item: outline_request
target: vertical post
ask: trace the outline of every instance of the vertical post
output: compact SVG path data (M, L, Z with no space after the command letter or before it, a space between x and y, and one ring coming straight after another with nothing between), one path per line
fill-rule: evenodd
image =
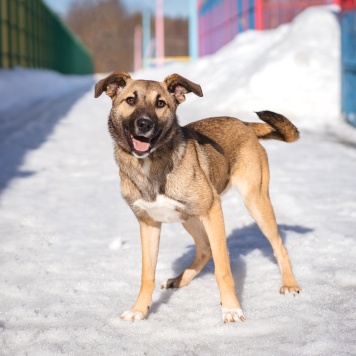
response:
M258 30L263 30L263 0L255 0L255 28Z
M198 17L197 0L189 0L189 53L190 59L191 61L195 61L198 57Z
M3 28L5 21L3 18L3 10L2 8L4 4L4 2L0 2L0 68L4 67L3 66L4 46L3 48Z
M14 44L15 49L14 54L14 65L20 65L19 55L20 51L19 30L19 1L16 1L15 4L14 14L13 18L14 22L14 38L15 46Z
M243 0L239 0L237 1L238 13L238 33L240 33L244 31L243 20L244 22L243 15Z
M141 69L142 67L142 29L141 25L137 25L135 26L134 39L134 70L137 71Z
M156 27L155 25L156 31L156 63L157 67L162 67L164 64L164 27L163 6L163 1L165 0L156 0Z
M14 34L13 27L13 9L11 4L9 0L7 2L7 9L8 29L8 34L7 32L8 38L8 67L11 68L12 68L14 63L13 58L13 38Z
M207 27L207 14L203 12L202 13L202 8L200 0L199 1L199 37L198 41L199 45L199 51L198 56L202 56L206 54L206 47Z
M145 8L142 13L142 19L143 39L143 44L142 48L143 54L143 67L146 68L148 67L148 63L150 52L150 48L151 28L151 19L150 10L147 8Z
M248 5L246 0L243 0L242 3L242 19L243 19L242 23L243 27L243 31L247 30L248 28Z

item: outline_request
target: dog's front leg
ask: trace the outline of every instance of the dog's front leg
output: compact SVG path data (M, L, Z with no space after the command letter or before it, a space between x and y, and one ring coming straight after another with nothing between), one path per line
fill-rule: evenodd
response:
M222 308L222 316L224 322L234 322L239 320L244 321L245 319L235 292L234 283L231 271L229 258L226 241L226 236L222 210L221 205L220 198L215 195L213 205L206 215L202 217L202 222L206 230L212 252L215 268L215 275L219 289Z
M161 223L157 223L152 221L148 222L140 221L140 230L142 250L142 264L141 287L137 300L133 308L121 314L121 319L134 321L135 320L140 320L145 318L149 309L155 284L155 273L157 261L159 246Z

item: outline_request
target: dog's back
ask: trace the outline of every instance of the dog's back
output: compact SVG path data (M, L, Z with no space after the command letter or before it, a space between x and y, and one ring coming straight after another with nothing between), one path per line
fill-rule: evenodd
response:
M205 154L206 158L209 162L209 177L219 194L227 188L230 182L231 176L237 164L250 166L255 164L254 157L257 159L264 150L262 146L258 143L258 139L274 139L288 142L292 142L298 139L299 133L297 129L288 119L281 115L269 111L257 112L259 117L267 123L247 123L235 118L229 117L214 117L201 120L188 124L184 128L189 134L199 144L200 148Z

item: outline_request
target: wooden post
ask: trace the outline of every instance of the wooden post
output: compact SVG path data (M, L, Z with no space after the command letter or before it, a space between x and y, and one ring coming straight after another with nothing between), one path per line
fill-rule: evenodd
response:
M134 70L137 71L141 69L142 69L142 29L141 25L137 25L135 26L134 39Z

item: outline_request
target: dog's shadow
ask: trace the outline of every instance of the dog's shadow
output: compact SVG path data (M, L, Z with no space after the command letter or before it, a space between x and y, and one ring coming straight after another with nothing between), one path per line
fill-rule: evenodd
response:
M242 302L242 297L244 285L244 281L246 276L246 264L243 257L256 250L260 251L264 256L277 265L272 248L269 242L262 233L255 222L247 226L233 230L231 234L227 238L227 242L230 258L231 269L237 290L238 299ZM173 262L174 276L168 276L171 278L179 275L191 263L195 256L195 245L193 244L187 247L187 251ZM284 244L285 243L287 232L292 231L302 235L313 231L313 229L297 225L288 225L282 224L278 225L280 234ZM168 303L175 290L169 289L161 292L157 301L153 302L150 309L151 313L156 313L162 305ZM195 279L201 278L207 274L214 274L214 266L212 258L205 267Z

